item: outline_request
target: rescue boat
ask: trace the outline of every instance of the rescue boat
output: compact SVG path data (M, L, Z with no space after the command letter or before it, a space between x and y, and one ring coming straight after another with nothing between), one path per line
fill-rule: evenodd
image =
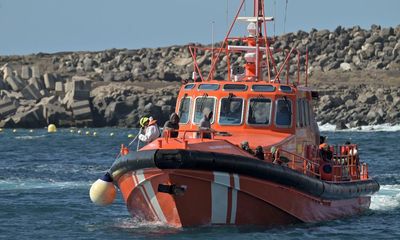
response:
M326 149L320 149L320 134L313 110L319 94L307 85L308 54L306 49L274 49L270 47L273 40L267 36L266 24L274 18L265 16L264 1L255 0L253 17L238 17L245 2L242 1L224 41L217 47L188 46L193 59L193 80L183 84L178 95L176 110L180 117L178 137L171 137L171 131L164 131L162 136L137 151L123 147L120 154L105 176L92 185L90 192L91 200L101 205L110 204L116 196L114 186L119 188L131 216L149 221L159 221L171 226L180 227L206 225L262 225L267 226L326 221L362 213L369 208L371 195L379 190L379 184L369 177L367 164L360 161L357 144L341 146L330 146ZM231 29L239 20L247 25L248 37L230 37ZM210 121L212 130L199 130L199 123L206 110L214 113ZM216 80L216 66L227 68L224 80ZM285 57L279 65L277 54L283 51ZM206 67L207 53L211 53L210 67Z

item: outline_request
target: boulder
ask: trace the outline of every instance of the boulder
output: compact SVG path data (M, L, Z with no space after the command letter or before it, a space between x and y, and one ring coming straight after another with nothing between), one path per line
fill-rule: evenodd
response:
M340 121L336 123L335 129L338 130L343 130L348 129L348 128L345 123L344 121Z
M340 69L343 71L348 72L346 71L351 71L351 64L344 62L340 64Z
M50 102L46 104L44 103L40 103L43 104L43 113L46 119L47 124L48 124L52 123L58 126L62 125L59 123L64 122L71 121L72 119L72 113L68 111L57 102L51 103Z
M32 78L34 77L30 78L28 81L28 84L33 85L39 90L45 89L45 85L43 81L41 80L43 79L36 78Z
M359 95L358 100L359 102L369 104L373 104L379 99L375 96L376 95L370 92L366 92L368 93L361 94Z

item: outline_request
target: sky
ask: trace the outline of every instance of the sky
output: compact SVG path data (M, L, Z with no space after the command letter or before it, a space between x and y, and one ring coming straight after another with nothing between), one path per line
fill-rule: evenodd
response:
M193 42L206 44L223 39L241 0L0 0L0 55L18 55L42 52L51 53L65 51L95 51L114 48L122 48L135 49L146 47L164 47L174 45L182 45ZM400 24L400 0L288 0L285 23L285 6L286 0L265 0L268 16L275 16L275 24L269 24L269 35L279 35L284 32L294 32L300 30L309 31L313 28L334 30L338 25L349 27L357 25L368 30L372 24L395 27ZM252 0L247 0L245 9L241 12L241 16L252 15ZM240 25L233 31L239 35L245 35L245 25Z

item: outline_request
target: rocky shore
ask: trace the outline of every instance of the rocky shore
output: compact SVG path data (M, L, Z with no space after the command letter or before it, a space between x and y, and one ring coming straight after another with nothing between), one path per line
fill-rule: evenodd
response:
M97 52L67 52L48 54L41 53L23 56L0 56L0 127L14 127L36 128L45 126L52 122L61 127L78 126L112 126L135 127L141 115L150 114L163 123L171 112L175 110L176 96L182 80L190 79L193 69L193 62L187 46L173 46L163 48L130 50L124 49L114 49ZM335 124L340 128L352 127L385 123L400 124L400 25L394 28L383 28L373 25L368 31L358 27L348 28L339 27L332 32L325 30L291 33L274 38L273 49L282 49L297 47L301 53L305 53L307 46L309 53L309 75L311 84L320 92L320 101L315 107L320 122ZM211 51L200 52L197 61L206 71L211 59ZM224 79L226 68L226 58L221 57L215 76L216 79ZM233 60L238 64L244 63L244 58L236 55ZM290 75L295 73L297 65L293 62L289 69ZM284 53L276 55L276 62L283 62ZM301 57L301 69L305 70L305 58Z

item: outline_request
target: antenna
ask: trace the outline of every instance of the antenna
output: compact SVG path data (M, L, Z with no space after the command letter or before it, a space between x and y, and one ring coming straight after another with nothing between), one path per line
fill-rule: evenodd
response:
M212 40L211 38L212 42L211 57L211 64L213 64L214 58L214 25L215 21L212 21L211 24L211 36ZM213 77L211 74L211 78Z
M288 0L286 0L285 8L284 23L284 32L283 32L285 35L286 31L286 26L287 14Z

